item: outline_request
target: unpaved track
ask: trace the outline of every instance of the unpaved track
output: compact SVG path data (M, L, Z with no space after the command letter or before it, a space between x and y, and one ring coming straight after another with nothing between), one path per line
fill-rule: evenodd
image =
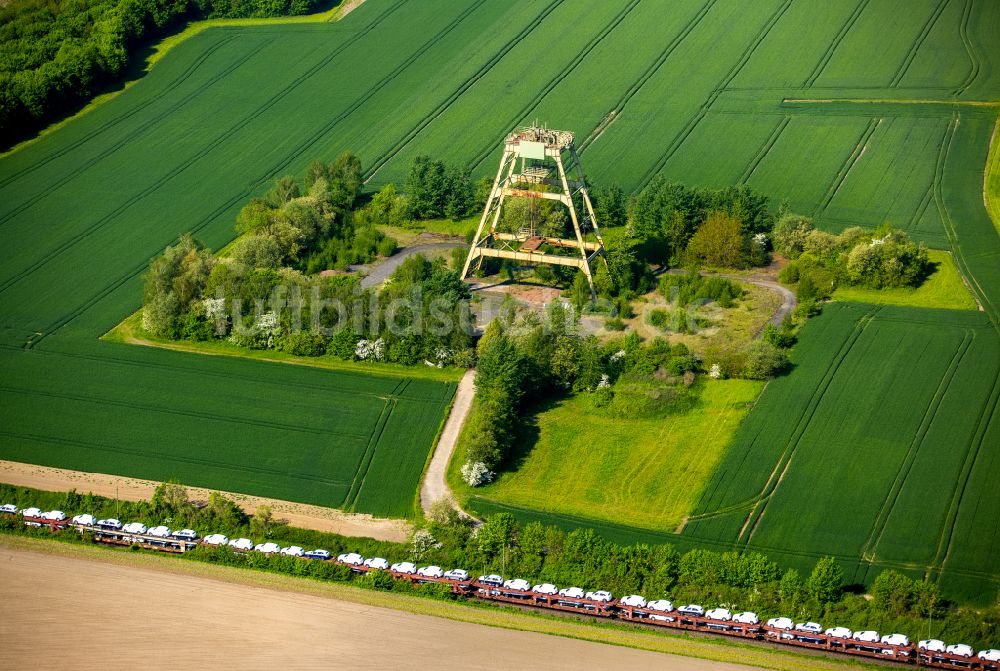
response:
M361 280L361 287L366 288L373 288L382 284L409 256L419 253L450 249L465 246L462 242L452 241L451 242L421 243L402 248L398 252L371 268L369 274Z
M278 669L322 668L327 669L532 669L629 668L674 671L744 671L752 667L681 657L535 633L495 628L347 602L319 596L222 582L207 578L65 556L35 553L0 545L0 640L4 641L0 667L15 669L201 669L205 668Z
M771 275L759 274L745 275L729 273L721 273L705 271L700 271L701 275L707 277L720 277L736 281L750 283L770 290L781 296L783 302L767 322L777 326L781 325L785 317L792 314L798 304L796 295L790 290L779 283ZM689 272L683 269L669 269L667 273L673 275L683 275Z
M331 508L229 492L221 492L249 514L253 514L261 504L270 506L276 519L286 520L291 526L335 533L347 536L366 537L395 542L405 542L411 530L410 524L400 520L380 519L361 514L349 514ZM105 474L82 472L0 460L0 482L49 491L67 491L74 489L81 494L89 492L101 496L131 501L150 500L159 482ZM205 501L213 490L186 486L190 500Z
M459 508L457 502L446 482L446 473L449 462L457 443L458 438L471 407L474 395L474 369L470 369L464 374L457 387L452 407L425 475L421 489L421 504L424 512L428 513L432 504L442 498L449 500L455 508Z

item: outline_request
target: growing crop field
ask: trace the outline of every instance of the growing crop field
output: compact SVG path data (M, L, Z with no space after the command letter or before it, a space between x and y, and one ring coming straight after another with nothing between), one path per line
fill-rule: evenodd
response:
M370 0L337 24L209 28L174 48L144 79L121 95L0 161L0 321L3 457L156 477L397 514L410 510L419 472L453 387L447 384L360 376L130 347L95 340L140 305L140 276L150 258L186 230L216 248L232 239L235 212L277 176L300 173L311 160L352 148L363 159L370 187L403 179L410 160L419 153L469 165L477 175L492 173L504 133L534 119L574 131L592 180L636 191L659 173L691 185L751 184L832 231L891 222L934 248L949 250L985 313L843 306L832 308L804 332L795 371L769 386L728 452L681 541L771 548L791 561L826 551L844 557L862 579L871 566L894 565L930 572L966 591L995 589L996 495L996 390L1000 311L1000 239L983 206L984 167L1000 94L1000 3L982 0L839 0L821 3L790 0L631 0L610 3L597 0ZM805 506L827 494L832 506L814 514Z
M838 555L857 581L865 581L887 565L941 578L952 592L990 599L1000 584L1000 489L989 484L1000 476L1000 413L996 413L1000 389L1000 342L992 325L978 312L836 303L805 327L793 356L794 372L773 381L742 427L683 532L700 541L759 548L807 567L821 554Z
M174 479L188 484L397 517L412 515L414 495L428 453L454 389L453 383L354 374L93 342L64 348L53 345L25 351L0 349L4 378L0 388L0 452L4 459L164 481Z

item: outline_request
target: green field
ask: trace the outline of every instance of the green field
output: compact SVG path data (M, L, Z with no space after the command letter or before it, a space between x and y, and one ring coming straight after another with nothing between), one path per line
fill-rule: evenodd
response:
M453 475L450 481L459 495L479 497L471 503L476 508L482 500L614 523L623 523L654 530L675 529L697 503L703 485L713 474L732 436L763 387L763 382L736 380L703 382L698 404L694 410L666 419L633 419L608 416L594 411L589 396L576 396L557 402L553 408L541 408L528 417L532 437L525 436L523 445L531 445L530 451L517 457L520 462L515 471L502 474L496 482L472 491Z
M449 383L375 377L132 347L96 339L138 308L147 260L187 230L215 249L232 239L235 213L280 174L300 174L311 160L352 149L364 160L370 187L401 180L418 153L470 165L477 176L494 172L503 133L533 119L575 131L589 177L635 191L659 173L691 185L751 184L831 231L890 222L937 249L949 250L985 313L838 304L803 331L794 371L769 386L725 455L698 508L706 517L685 527L681 543L757 546L791 562L831 552L852 563L860 580L872 565L926 570L966 594L996 593L998 532L996 387L1000 321L1000 238L983 205L984 168L1000 96L1000 3L979 0L888 0L839 0L835 2L704 0L601 2L596 0L369 0L340 23L208 28L175 47L143 79L122 94L0 161L0 369L3 385L1 457L181 481L395 514L411 511L417 479L453 388ZM830 499L817 514L809 507L823 495Z
M849 578L865 582L886 566L940 578L950 593L991 600L1000 582L1000 489L994 484L1000 476L1000 416L996 411L1000 387L1000 342L993 327L981 313L837 303L805 326L793 354L794 372L773 381L743 425L683 533L702 542L758 548L806 567L822 554L836 554L849 569Z
M414 496L428 453L454 389L453 383L329 371L94 342L75 342L64 349L53 344L26 351L0 349L4 379L0 391L1 458L51 466L161 480L176 479L188 484L366 512L383 516L411 516Z

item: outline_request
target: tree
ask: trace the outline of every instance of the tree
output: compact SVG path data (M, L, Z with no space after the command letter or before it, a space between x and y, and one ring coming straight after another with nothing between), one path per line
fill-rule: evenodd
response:
M820 559L814 568L807 582L806 587L810 595L821 604L833 603L839 600L843 588L844 578L844 572L840 565L833 557L828 556Z
M165 294L158 293L148 297L144 301L142 316L142 326L144 330L153 335L171 337L175 337L179 331L180 304L175 294L171 291Z
M921 281L929 268L928 252L924 246L914 244L904 232L889 229L882 237L876 237L867 242L863 241L856 244L849 252L845 266L847 277L850 282L878 289L890 287L915 286Z
M792 326L786 314L786 323L783 323L781 330L772 323L768 323L765 327L761 335L761 339L781 349L787 349L792 347L796 341L796 337L792 332Z
M745 352L743 376L749 379L765 380L788 367L788 358L785 352L766 340L755 340L748 345Z
M232 258L250 268L266 268L275 269L279 268L284 256L280 246L276 239L269 235L244 235L237 240L230 249L230 254Z
M552 352L549 362L551 375L558 384L566 388L570 388L580 372L579 351L579 339L567 336L561 336L556 339L555 347Z
M518 524L515 517L509 513L498 513L488 517L480 528L476 537L479 550L487 561L491 561L498 557L504 560L507 554L515 545L518 535Z
M156 513L168 518L191 515L194 511L194 506L189 500L186 488L177 483L170 482L158 484L151 499L151 504Z
M710 213L704 223L699 227L688 243L686 254L688 262L716 267L738 268L743 266L746 248L746 241L742 229L742 223L736 217L717 211Z
M353 209L363 186L363 171L360 159L351 151L346 151L341 154L328 167L326 176L329 190L328 201L334 209L342 212L349 211Z
M679 579L682 584L698 587L706 587L718 583L722 572L720 557L717 553L701 549L693 549L682 556L679 565Z
M467 169L459 166L448 166L445 173L446 187L446 194L443 214L456 221L468 215L474 206L475 196L474 188Z
M590 285L584 272L580 269L574 278L571 290L571 301L578 314L582 313L584 308L592 299Z
M608 266L602 262L594 263L593 270L593 276L596 293L602 298L609 300L615 295L615 286L610 273Z
M806 241L809 233L814 229L811 218L790 214L783 217L776 223L772 232L773 245L776 251L791 259L796 259L801 255L805 248Z
M626 223L627 211L627 199L623 190L617 184L607 187L598 187L593 189L593 204L595 216L599 227L612 227L621 226Z
M275 184L267 194L263 200L272 207L278 208L301 195L298 185L293 177L289 176L285 176L276 180Z
M799 301L803 303L817 299L818 294L818 289L810 274L806 273L801 273L796 289L796 296Z
M786 606L793 613L797 613L798 609L802 602L805 591L805 587L798 571L794 569L790 569L785 572L780 581L779 586L779 595L783 606Z
M886 569L876 578L872 586L873 606L880 612L897 616L906 613L910 608L913 598L914 584L911 579L899 572L891 569Z
M274 523L273 512L270 506L262 503L257 509L250 521L250 529L252 534L258 536L270 537L272 528Z
M940 593L936 584L925 579L914 583L913 588L913 603L912 608L915 615L928 618L928 625L930 628L930 621L936 613L940 602ZM928 636L931 634L928 630Z
M447 200L448 183L445 166L442 162L434 160L427 156L422 155L414 158L411 164L406 183L406 190L408 197L409 215L416 219L432 219L444 216L444 210Z
M204 513L206 517L205 523L222 531L230 531L234 530L243 524L246 516L236 504L218 492L211 492Z

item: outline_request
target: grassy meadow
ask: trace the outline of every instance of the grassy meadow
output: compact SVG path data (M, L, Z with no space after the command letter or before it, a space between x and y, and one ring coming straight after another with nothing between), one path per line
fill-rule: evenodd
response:
M495 483L471 491L454 472L450 480L454 489L465 496L473 495L497 503L536 509L602 522L621 523L657 531L673 531L696 504L704 486L720 462L732 436L763 388L763 382L738 380L700 382L699 400L694 410L663 419L638 419L613 417L593 408L590 397L582 394L553 402L550 406L535 408L528 416L523 451L516 455L517 469L502 474Z

